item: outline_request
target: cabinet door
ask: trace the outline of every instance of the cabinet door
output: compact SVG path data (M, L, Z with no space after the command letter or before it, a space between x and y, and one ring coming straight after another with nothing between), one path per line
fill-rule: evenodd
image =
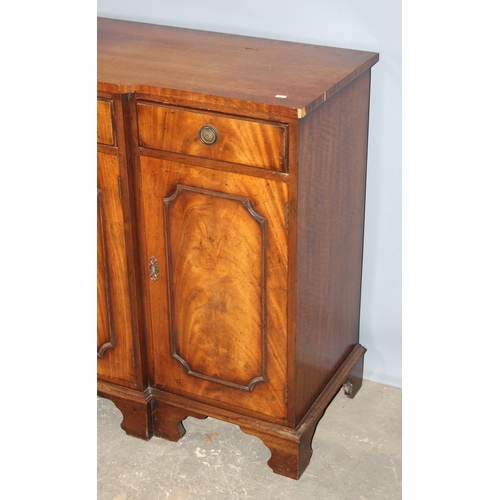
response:
M247 409L280 421L286 418L286 349L287 253L286 206L288 202L288 185L281 182L146 157L140 159L139 182L145 267L147 271L146 298L149 305L151 352L154 366L153 381L157 388L225 407Z
M130 315L130 300L127 265L123 212L119 184L120 172L118 155L98 152L97 227L97 254L98 258L97 289L97 360L98 376L103 379L122 382L130 386L135 380L132 347L132 329Z

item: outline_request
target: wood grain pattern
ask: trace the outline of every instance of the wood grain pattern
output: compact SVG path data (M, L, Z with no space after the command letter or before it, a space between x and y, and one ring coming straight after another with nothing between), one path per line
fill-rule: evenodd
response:
M112 316L110 289L108 261L107 257L104 210L102 196L102 190L98 188L97 193L97 286L97 353L98 357L102 358L108 349L115 347L115 339Z
M138 118L139 146L153 148L211 159L280 171L286 170L286 162L285 143L286 137L286 126L283 124L264 122L225 116L219 114L198 112L193 110L183 110L179 108L139 103L137 107ZM201 142L198 136L199 130L205 125L210 125L216 129L218 136L216 143L212 145L206 145Z
M123 429L146 440L153 434L177 441L185 432L181 421L188 416L219 418L240 426L243 431L260 438L271 451L269 466L278 474L298 479L311 460L313 432L326 407L349 378L348 397L353 396L361 385L365 348L358 344L370 75L379 54L104 19L98 19L98 119L99 259L99 343L105 345L114 329L115 346L98 359L98 392L114 401L124 414ZM219 140L210 146L202 144L197 134L204 124L216 128ZM150 280L150 262L158 266Z
M98 18L98 89L118 92L141 92L189 99L193 105L200 102L216 104L212 97L218 98L218 104L267 112L277 112L283 116L303 116L378 61L378 54L368 52L232 35ZM286 94L286 98L275 97ZM253 106L246 106L249 101Z
M101 144L111 145L115 145L115 140L112 116L113 116L112 107L114 103L110 100L97 99L97 142Z
M301 418L353 348L358 343L363 239L370 72L368 71L338 93L317 110L299 122L300 130L299 158L300 166L298 193L297 234L297 326L296 361L297 365L296 418Z
M123 415L122 428L127 434L141 439L148 440L153 436L153 429L152 408L153 402L149 389L142 391L125 387L114 383L109 383L98 379L97 388L98 395L111 400Z
M104 358L97 358L98 375L131 383L135 381L135 372L132 361L132 329L130 317L130 290L128 280L124 222L123 213L118 184L120 169L118 156L98 152L98 189L102 191L101 196L103 211L105 218L101 222L105 229L107 256L107 276L97 280L107 282L107 291L98 295L101 303L98 307L98 312L107 309L106 296L110 296L110 306L113 312L113 329L115 333L115 347L107 352ZM108 332L100 330L106 324L102 317L98 323L98 338L105 338ZM102 272L104 268L97 269Z
M197 401L156 389L152 389L151 393L155 403L155 435L167 439L176 441L184 435L185 431L182 421L188 416L199 418L209 417L221 419L239 426L243 432L258 437L271 450L271 456L268 463L275 473L298 480L306 468L312 455L312 440L317 425L329 403L339 390L346 379L355 369L367 349L357 344L305 415L294 429L278 423L267 422L242 413L235 408L227 410L215 405ZM161 431L156 432L156 424Z
M138 167L141 214L140 212L144 267L151 255L156 255L160 269L158 281L146 280L145 299L148 305L151 324L149 334L151 342L150 357L154 364L153 385L180 394L185 394L196 399L214 401L217 405L238 406L264 415L268 418L282 421L286 416L287 408L285 400L286 366L286 333L287 323L285 303L287 295L287 249L286 210L288 186L283 183L231 173L221 174L217 171L201 167L195 168L174 162L141 156ZM172 356L171 333L172 320L169 316L169 294L183 301L174 306L174 311L187 307L189 312L183 314L182 328L190 327L189 322L195 315L196 306L210 322L204 328L224 346L233 348L242 355L249 367L242 365L236 369L236 360L230 352L221 355L214 348L215 343L202 333L196 337L196 347L204 357L212 352L214 367L199 366L199 370L223 378L228 376L223 364L228 362L236 371L233 377L241 385L248 385L247 377L254 377L262 355L262 313L259 309L262 296L261 256L263 251L260 225L249 213L247 208L223 198L210 200L208 196L181 195L172 207L184 198L186 206L179 205L174 223L176 227L170 243L167 242L165 200L174 193L178 184L249 199L255 213L267 220L266 285L266 364L265 368L266 382L257 383L251 392L188 374L184 366ZM210 293L199 289L197 298L190 295L192 283L181 283L182 273L200 283L197 267L205 259L202 272L212 288ZM177 288L169 290L168 269L168 248L172 244L185 259L179 262L172 252L172 270ZM208 212L193 214L193 221L186 220L196 236L188 236L183 244L183 222L187 213L197 205ZM241 266L257 266L253 269L239 268L234 256L240 249L251 260L247 264L241 257ZM203 251L188 265L186 261L193 246L201 244ZM242 307L246 308L245 313L232 320L223 311L236 311ZM231 335L236 334L237 338L230 341L222 330L218 331L217 326L228 328ZM175 334L181 338L186 351L188 337L185 330ZM213 274L205 273L210 266L215 266ZM223 258L210 262L218 252ZM223 288L223 279L227 279L228 289ZM195 354L189 354L190 360L198 360ZM241 291L236 282L242 277ZM216 246L224 244L227 248L218 250ZM215 217L210 223L210 210ZM242 298L247 291L252 297ZM196 214L201 220L195 223ZM225 271L231 274L224 278ZM218 359L223 360L218 368Z
M186 432L182 422L188 416L200 419L206 418L206 415L200 415L199 413L187 410L174 405L170 405L162 401L156 400L154 402L154 411L153 415L154 421L154 430L155 436L175 442L176 442L184 436Z
M247 198L177 184L174 194L165 198L170 304L172 355L183 364L189 374L245 390L252 390L255 384L265 381L266 365L266 278L265 267L267 248L267 220L256 213Z

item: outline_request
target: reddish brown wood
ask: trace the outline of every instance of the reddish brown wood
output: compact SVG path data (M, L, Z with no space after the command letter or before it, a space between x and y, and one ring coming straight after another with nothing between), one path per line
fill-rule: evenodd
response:
M201 419L207 418L206 416L186 409L157 400L155 400L154 403L153 419L155 436L175 442L176 442L184 436L186 432L182 421L189 416Z
M115 145L115 137L113 123L113 101L106 99L97 99L97 142L102 144Z
M359 322L364 216L364 206L370 76L367 72L336 94L317 110L300 121L299 171L297 229L297 338L296 352L297 370L297 419L301 418L359 340Z
M114 127L110 136L115 146L99 144L97 154L98 218L98 294L98 320L97 327L98 349L98 378L143 391L145 376L145 349L140 347L144 342L138 331L142 320L139 302L139 273L136 263L138 246L135 228L135 210L131 172L131 154L124 137L130 134L127 117L128 98L106 94L98 98L98 129L107 129L110 124ZM100 125L103 120L105 127Z
M97 338L97 354L101 359L107 351L115 347L115 339L111 300L111 290L109 278L109 268L107 254L107 241L105 227L105 220L103 203L102 190L98 188L97 193L97 277Z
M267 463L275 473L298 480L309 464L312 454L312 441L317 426L327 407L346 379L347 374L359 373L359 369L362 364L365 348L357 344L342 364L307 412L295 429L291 430L273 429L265 429L255 425L250 426L240 425L241 429L247 433L259 437L262 441L271 451L271 457ZM357 390L361 386L356 385ZM360 382L356 379L355 384Z
M361 388L364 349L358 342L370 70L379 54L100 19L98 43L98 145L101 228L100 274L111 278L100 280L100 317L113 319L100 321L100 346L107 343L113 325L117 346L106 351L99 367L99 392L114 401L124 414L124 426L131 434L179 440L185 432L182 422L187 416L219 418L240 426L244 432L259 437L271 451L270 467L279 474L298 479L311 459L313 433L325 409L342 386L350 398ZM216 128L217 140L212 146L201 143L198 133L204 124ZM108 308L101 297L112 297Z
M348 376L344 385L344 394L351 399L354 398L359 391L362 386L363 380L363 373L364 357L362 357L351 371Z
M281 115L303 116L378 61L378 54L366 52L232 35L99 18L98 23L98 89L114 92L144 92L187 97L196 102L207 100L207 95L218 97L221 104L233 101L252 102L258 108L274 107Z
M149 336L154 372L151 382L154 386L201 400L212 400L214 404L241 407L276 421L285 421L287 411L285 396L286 372L286 308L281 306L287 301L287 231L286 226L287 184L228 172L221 174L214 170L203 168L186 168L184 164L141 156L137 166L142 244L142 265L145 270L150 257L155 255L159 268L158 280L152 281L147 275L144 282L150 322ZM195 361L195 374L190 374L182 360L183 356ZM174 201L179 185L192 189ZM230 348L238 342L239 361ZM166 203L174 213L167 221ZM251 380L260 377L266 380L260 382ZM172 345L173 338L181 343ZM173 308L174 320L169 316ZM196 354L183 354L191 350ZM245 204L248 199L251 209Z
M314 421L310 426L305 428L299 432L293 433L288 432L284 433L272 433L263 431L256 427L248 427L240 425L241 430L246 433L258 437L262 441L271 452L271 456L268 462L269 467L276 473L294 479L299 479L302 474L309 464L312 454L312 448L311 443L318 421Z
M290 177L289 173L281 172L238 164L230 163L215 159L202 158L198 157L147 148L139 147L138 151L139 156L143 156L172 161L179 162L187 166L190 165L199 167L202 166L227 172L239 173L245 175L255 176L257 171L257 175L261 178L271 180L278 180L285 183L290 184Z
M139 129L139 144L143 147L175 152L199 157L220 160L274 170L284 170L286 163L285 143L286 139L286 129L284 125L220 115L221 114L196 112L186 109L140 103L137 106ZM217 132L217 141L211 145L204 144L199 138L201 128L208 125Z
M148 387L147 372L146 340L144 333L144 322L142 278L138 264L139 252L139 244L137 223L136 190L135 183L134 164L133 160L135 152L134 142L130 139L133 135L133 128L131 123L135 112L135 103L129 95L122 95L116 98L120 100L118 107L122 112L121 125L117 134L118 140L121 145L119 149L122 158L121 167L121 190L122 194L125 232L127 236L125 242L127 260L128 278L130 289L130 299L129 303L133 340L133 351L136 379L135 383L137 390L143 391Z
M135 373L132 356L132 329L129 311L130 291L128 280L127 263L125 252L125 234L122 207L119 192L119 185L120 169L118 156L98 152L98 184L100 204L99 217L100 248L106 250L106 257L104 261L104 251L99 252L98 283L98 352L102 349L105 339L113 340L113 344L98 357L98 373L100 377L119 380L133 384L135 380Z
M317 425L329 403L341 387L347 376L355 370L367 349L358 344L352 351L311 407L300 423L294 429L278 424L264 421L245 415L238 411L229 411L210 404L195 401L191 399L157 390L152 389L152 397L154 401L155 429L155 435L174 441L178 440L186 433L182 421L188 416L199 418L211 417L224 420L239 426L243 432L258 437L272 451L268 464L275 473L298 480L309 464L312 454L312 441Z
M288 286L287 319L288 324L287 341L287 356L292 362L288 363L287 381L288 383L288 410L287 419L288 425L292 427L297 424L296 415L296 399L297 391L296 368L295 358L297 338L296 332L297 330L297 277L296 273L297 265L297 205L298 195L299 159L298 155L299 125L300 120L296 118L290 121L288 129L289 137L289 192L288 221L289 240L288 245L288 257L289 261Z
M98 395L111 400L122 414L123 418L121 425L122 429L129 435L145 440L149 440L153 435L152 404L152 400L149 391L144 393L134 390L132 390L103 382L98 382Z

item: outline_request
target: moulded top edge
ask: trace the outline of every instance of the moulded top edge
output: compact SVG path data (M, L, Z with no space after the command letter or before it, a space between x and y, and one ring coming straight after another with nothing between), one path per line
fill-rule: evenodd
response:
M121 91L150 91L159 95L164 91L179 91L185 95L192 93L198 100L200 95L211 96L216 99L240 101L282 109L286 114L301 118L357 76L378 62L378 53L291 42L156 25L102 18L98 18L98 82L102 82L102 89Z

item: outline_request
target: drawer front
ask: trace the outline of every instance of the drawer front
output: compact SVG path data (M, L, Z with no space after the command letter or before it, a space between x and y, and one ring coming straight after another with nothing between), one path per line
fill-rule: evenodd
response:
M97 99L97 142L102 144L111 145L115 145L113 123L113 105L112 101Z
M139 144L144 147L195 156L210 159L279 171L286 171L286 125L270 122L255 121L216 114L198 112L166 106L162 106L138 103ZM202 129L206 131L206 135L202 134Z

